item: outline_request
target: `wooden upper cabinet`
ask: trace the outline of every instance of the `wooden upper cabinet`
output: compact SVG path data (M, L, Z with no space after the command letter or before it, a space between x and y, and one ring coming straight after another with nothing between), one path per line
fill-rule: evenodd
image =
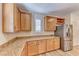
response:
M57 18L56 17L46 16L44 19L44 26L45 24L44 28L45 26L44 30L47 31L55 31L56 30L56 26Z
M64 19L62 18L57 18L57 25L63 25L64 23Z
M21 12L18 8L16 4L11 4L13 3L9 4L11 3L7 3L3 4L3 13L2 11L3 15L3 32L16 32L27 31L31 31L31 14L29 13Z
M2 16L3 14L3 32L16 32L20 31L20 17L19 19L20 15L20 12L19 12L17 7L16 4L8 3L4 3L3 5L3 9L2 14L3 12Z
M23 13L22 11L21 16L21 31L31 31L31 14L29 13Z

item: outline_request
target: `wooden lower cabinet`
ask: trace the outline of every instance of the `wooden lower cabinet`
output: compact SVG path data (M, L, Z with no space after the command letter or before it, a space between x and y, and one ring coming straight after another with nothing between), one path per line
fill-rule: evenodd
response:
M45 53L46 51L46 40L39 40L38 43L38 49L39 55L41 53Z
M30 41L26 44L28 44L28 49L27 47L28 51L28 56L35 55L39 54L38 53L38 42L36 41Z
M47 51L48 51L54 50L54 42L53 38L49 39L47 41Z
M30 41L26 42L26 43L21 54L21 56L31 56L36 55L50 51L55 50L60 48L60 38L58 37L56 37L54 38L47 39L39 40Z
M59 49L60 47L60 38L59 37L55 37L54 40L54 49Z

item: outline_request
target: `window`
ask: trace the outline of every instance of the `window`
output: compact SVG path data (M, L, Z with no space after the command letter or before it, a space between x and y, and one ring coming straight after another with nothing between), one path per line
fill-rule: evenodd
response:
M35 32L41 32L42 28L41 30L41 19L36 19L35 22Z

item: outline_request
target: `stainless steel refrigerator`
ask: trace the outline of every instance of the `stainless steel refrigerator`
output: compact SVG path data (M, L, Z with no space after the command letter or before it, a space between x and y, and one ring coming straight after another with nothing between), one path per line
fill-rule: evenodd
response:
M73 46L73 26L71 25L67 25L66 24L62 25L56 26L56 30L54 34L56 35L54 36L59 36L60 38L60 45L62 46L60 46L63 51L67 51L72 50Z

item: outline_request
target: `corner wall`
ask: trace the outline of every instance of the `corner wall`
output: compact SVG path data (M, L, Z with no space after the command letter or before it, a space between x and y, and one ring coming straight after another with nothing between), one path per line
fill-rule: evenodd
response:
M77 12L73 12L65 16L65 24L72 24L73 26L73 46L79 45L79 11L75 11ZM66 31L65 29L64 31Z
M71 24L73 24L73 44L74 46L79 45L79 11L78 11L71 13Z

